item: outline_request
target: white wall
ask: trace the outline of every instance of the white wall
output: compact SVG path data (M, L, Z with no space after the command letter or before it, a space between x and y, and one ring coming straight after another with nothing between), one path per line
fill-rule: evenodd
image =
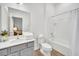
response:
M0 3L1 7L2 6L8 7L16 9L27 12L30 12L27 7L27 6L22 5L14 3Z
M50 19L51 21L51 16L54 16L55 14L55 5L51 3L47 3L45 7L45 36L48 40L50 36L50 32L51 34L53 30L50 28L50 29L48 28L52 26L50 24L49 26Z
M0 33L1 31L1 6L0 8Z
M79 3L58 3L60 4L56 4L56 14L69 11L69 10L73 10L74 9L79 8Z
M65 55L72 55L73 53L74 50L75 52L73 45L74 47L75 42L75 38L76 24L77 16L76 18L76 13L74 10L72 13L66 14L67 13L54 17L55 18L51 17L49 18L52 20L48 20L49 22L50 23L46 22L50 25L48 25L49 30L48 28L48 34L54 31L51 30L54 30L55 34L54 33L55 39L51 41L51 39L49 43L51 43L51 44L55 49L59 51ZM57 15L61 13L65 12L79 8L79 4L67 3L58 3L60 4L56 4L55 7L55 12L54 10L55 14L56 15ZM54 20L58 20L54 22L57 22L56 27L55 25L55 29L53 25L54 21ZM50 26L52 27L49 27Z
M78 21L77 21L77 14L79 12L73 11L71 15L72 15L72 20L71 21L72 24L70 25L70 29L69 32L71 32L72 34L71 34L71 36L68 36L68 38L71 37L71 39L69 39L69 43L70 43L69 46L70 47L70 52L72 50L72 55L79 55L78 53L79 53L77 49L78 49L78 46L77 45L78 45L75 41L77 41L78 42L78 36L76 40L75 35L76 32L75 31L76 31L76 25ZM56 5L56 14L63 13L63 12L66 12L70 10L76 9L79 8L79 4L76 3L72 3L70 4L68 3L66 4L66 3L58 4L58 5ZM75 46L77 46L76 49ZM76 43L77 45L74 44ZM77 51L75 52L75 51ZM73 25L73 26L72 26ZM72 33L73 32L73 33ZM78 33L78 32L77 32ZM69 33L68 33L69 34ZM78 35L78 34L77 35ZM62 40L61 40L62 41ZM73 52L74 52L74 53ZM75 53L75 54L74 54Z
M57 16L51 19L53 20L51 22L55 22L57 24L53 26L55 27L54 28L52 27L54 31L53 33L55 37L53 42L55 43L54 48L62 53L66 55L69 55L68 51L69 53L70 51L70 42L68 42L72 39L72 35L73 33L71 32L74 32L70 29L72 29L72 24L73 26L72 22L71 13L70 12L68 13ZM53 25L52 23L50 24ZM57 45L58 45L58 46L57 47ZM62 47L61 48L61 46L62 46Z
M40 3L35 3L37 4L28 4L30 12L31 12L31 31L37 34L38 33L44 33L44 20L45 22L44 17L44 4ZM27 5L26 4L26 6L27 6Z
M74 44L73 42L73 48L75 48L71 51L73 51L73 55L78 56L79 56L79 8L76 12L78 12L75 14L77 14L76 27L75 40L73 40ZM75 16L75 15L74 14L74 16Z
M1 6L1 30L7 30L8 31L7 27L8 29L8 20L7 22L8 18L8 8L4 7L6 6Z

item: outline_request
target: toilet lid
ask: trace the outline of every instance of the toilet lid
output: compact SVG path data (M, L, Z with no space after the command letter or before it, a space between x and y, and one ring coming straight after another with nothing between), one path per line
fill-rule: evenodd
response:
M46 48L52 48L49 44L45 43L42 43L42 46Z

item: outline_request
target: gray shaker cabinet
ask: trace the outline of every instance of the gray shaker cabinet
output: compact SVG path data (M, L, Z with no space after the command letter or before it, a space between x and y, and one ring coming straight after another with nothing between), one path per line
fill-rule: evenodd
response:
M26 46L27 44L28 43L23 43L25 44L22 44L11 47L11 50L10 48L11 53L19 51L28 47Z
M33 55L33 51L34 47L30 47L30 48L25 49L21 51L21 56L32 56Z
M4 56L8 54L7 49L1 49L0 52L0 56Z
M32 41L30 42L24 43L17 45L5 48L6 49L0 49L0 56L32 56L33 55L34 47L34 41Z
M25 48L25 49L21 51L21 56L32 56L33 54L34 46L34 42L30 42L28 43L27 44L27 48Z
M19 56L19 52L14 52L14 53L7 55L10 56Z

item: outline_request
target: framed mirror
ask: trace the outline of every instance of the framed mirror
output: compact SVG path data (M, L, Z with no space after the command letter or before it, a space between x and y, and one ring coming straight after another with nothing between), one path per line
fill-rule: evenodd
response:
M17 34L22 35L23 35L24 32L30 32L30 26L31 22L30 17L30 13L25 11L20 10L12 8L9 7L8 10L9 19L8 23L9 27L8 26L9 32L9 36L16 36Z

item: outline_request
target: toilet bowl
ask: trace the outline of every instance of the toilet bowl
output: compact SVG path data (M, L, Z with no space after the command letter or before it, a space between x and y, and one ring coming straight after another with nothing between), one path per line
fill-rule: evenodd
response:
M46 56L50 56L51 54L52 49L51 45L46 42L45 41L45 40L42 34L41 36L40 34L39 39L39 43L40 47L39 47L42 54Z
M42 45L42 49L45 51L51 51L52 49L52 47L47 43L42 43L44 44L40 44Z
M50 56L51 54L52 49L51 45L50 45L47 43L42 43L41 46L40 50L42 54L46 56Z

